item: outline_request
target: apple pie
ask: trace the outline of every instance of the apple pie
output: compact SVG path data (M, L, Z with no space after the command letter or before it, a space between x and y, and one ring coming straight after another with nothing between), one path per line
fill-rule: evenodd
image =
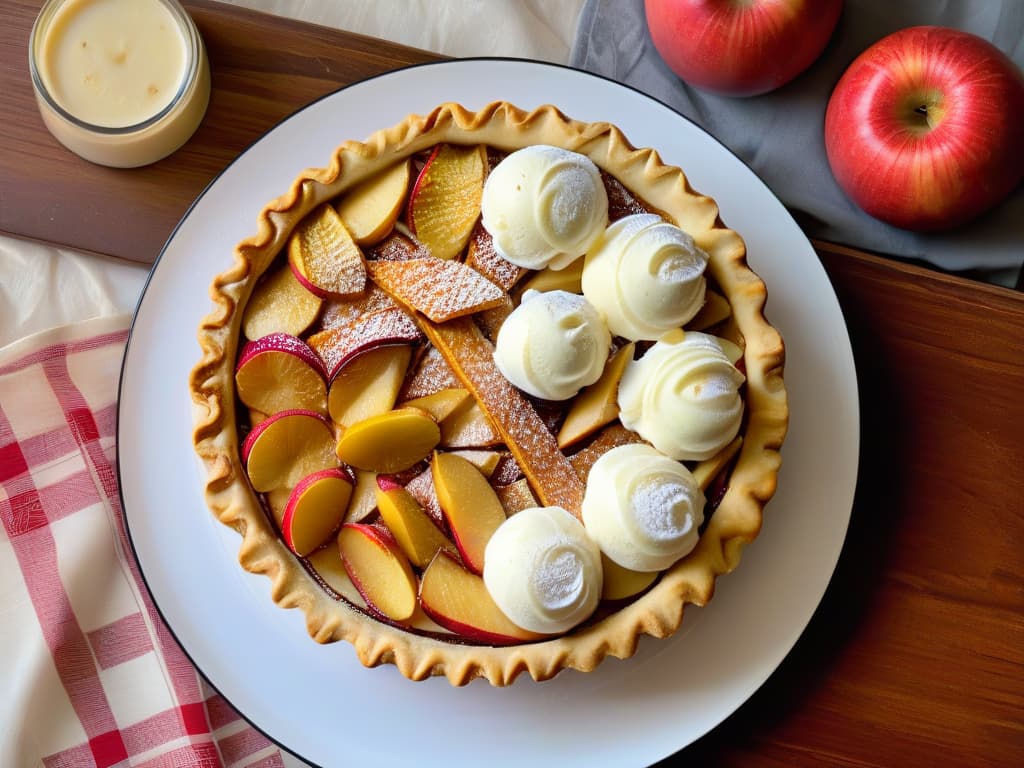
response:
M304 611L309 634L318 642L349 641L367 667L391 662L410 680L443 674L455 686L480 678L506 686L522 672L543 681L566 669L593 671L606 656L630 657L643 633L664 638L678 629L686 606L708 603L717 577L737 567L742 549L759 533L765 505L774 493L788 417L782 338L764 317L766 286L747 266L744 240L722 223L715 201L692 190L682 170L664 164L653 149L637 149L610 123L578 123L550 105L528 112L498 101L476 112L451 103L337 148L327 167L304 171L259 214L256 234L242 243L209 290L215 307L198 328L202 357L191 373L195 448L205 468L205 497L215 516L241 534L240 565L271 578L275 603Z

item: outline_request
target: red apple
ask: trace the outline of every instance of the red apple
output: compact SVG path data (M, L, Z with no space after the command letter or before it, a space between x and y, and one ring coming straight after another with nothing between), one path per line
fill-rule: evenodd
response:
M654 46L672 71L691 86L735 96L748 96L768 92L792 80L818 58L832 34L842 9L842 0L657 0L645 0L647 22Z
M851 64L838 83L830 99L825 120L825 147L835 179L848 196L869 214L899 227L923 231L947 228L967 222L1008 196L1024 175L1024 78L1015 64L989 42L966 32L936 27L912 27L890 34L867 49Z

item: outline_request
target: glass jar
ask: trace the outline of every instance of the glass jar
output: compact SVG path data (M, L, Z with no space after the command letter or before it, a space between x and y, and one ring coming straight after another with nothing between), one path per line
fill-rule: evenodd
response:
M31 31L29 56L31 78L41 116L49 131L67 148L93 163L125 168L150 164L174 152L194 133L206 111L210 92L209 65L204 46L193 20L176 0L48 0L42 8Z

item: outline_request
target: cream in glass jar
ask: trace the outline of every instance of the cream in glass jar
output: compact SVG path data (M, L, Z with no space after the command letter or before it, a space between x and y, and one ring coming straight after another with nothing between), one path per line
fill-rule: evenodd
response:
M210 90L209 66L202 41L193 22L176 0L49 0L40 12L32 31L30 46L30 70L38 103L45 125L62 144L89 161L108 166L135 167L155 162L179 148L196 130L206 109Z

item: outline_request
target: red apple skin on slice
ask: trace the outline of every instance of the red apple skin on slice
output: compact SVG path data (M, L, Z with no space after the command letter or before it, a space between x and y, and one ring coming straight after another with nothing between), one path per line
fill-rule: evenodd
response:
M401 344L416 344L423 336L418 327L405 311L395 306L370 312L343 326L323 330L310 336L307 340L309 345L321 358L328 373L327 380L332 381L342 366L361 353L382 346Z
M408 559L395 540L385 528L363 523L345 523L341 528L338 538L338 546L343 565L353 583L366 602L369 609L388 620L405 621L414 614L417 603L417 580Z
M252 486L258 492L268 492L278 488L295 486L305 476L326 468L339 466L335 451L334 428L325 417L314 411L295 409L279 412L263 421L251 430L241 446L241 456Z
M307 330L317 318L321 310L322 299L311 292L297 279L289 266L284 266L264 278L256 287L246 306L242 323L242 330L247 339L254 340L276 332L297 336Z
M302 479L291 492L285 508L281 524L282 532L286 543L298 556L306 556L321 546L339 528L353 490L354 479L351 473L341 468L329 468L311 474Z
M296 273L318 289L329 294L342 295L361 293L366 287L366 270L363 254L352 238L335 209L330 205L325 203L306 216L288 239L288 259L295 269Z
M274 333L247 343L241 350L235 373L236 393L243 403L253 409L268 415L284 410L303 409L326 413L327 397L326 373L320 357L301 339L284 333Z
M493 533L506 519L503 507L496 493L479 469L462 457L449 453L436 452L431 465L435 489L449 529L464 563L471 572L478 574L483 574L485 548Z
M482 145L471 147L441 144L434 149L418 176L410 196L408 208L409 225L413 233L430 251L434 257L447 260L457 257L465 248L479 215L486 164L486 150Z
M539 640L546 637L521 628L505 616L491 598L482 577L467 570L448 552L440 550L423 573L420 580L419 601L425 613L439 625L467 639L492 645L508 645Z
M328 398L328 409L333 421L341 426L348 426L363 420L392 410L407 372L413 349L408 345L390 345L367 350L343 363L336 372L331 382Z
M309 280L294 261L289 260L288 267L297 283L316 297L322 300L330 299L335 296L331 292L321 288Z

